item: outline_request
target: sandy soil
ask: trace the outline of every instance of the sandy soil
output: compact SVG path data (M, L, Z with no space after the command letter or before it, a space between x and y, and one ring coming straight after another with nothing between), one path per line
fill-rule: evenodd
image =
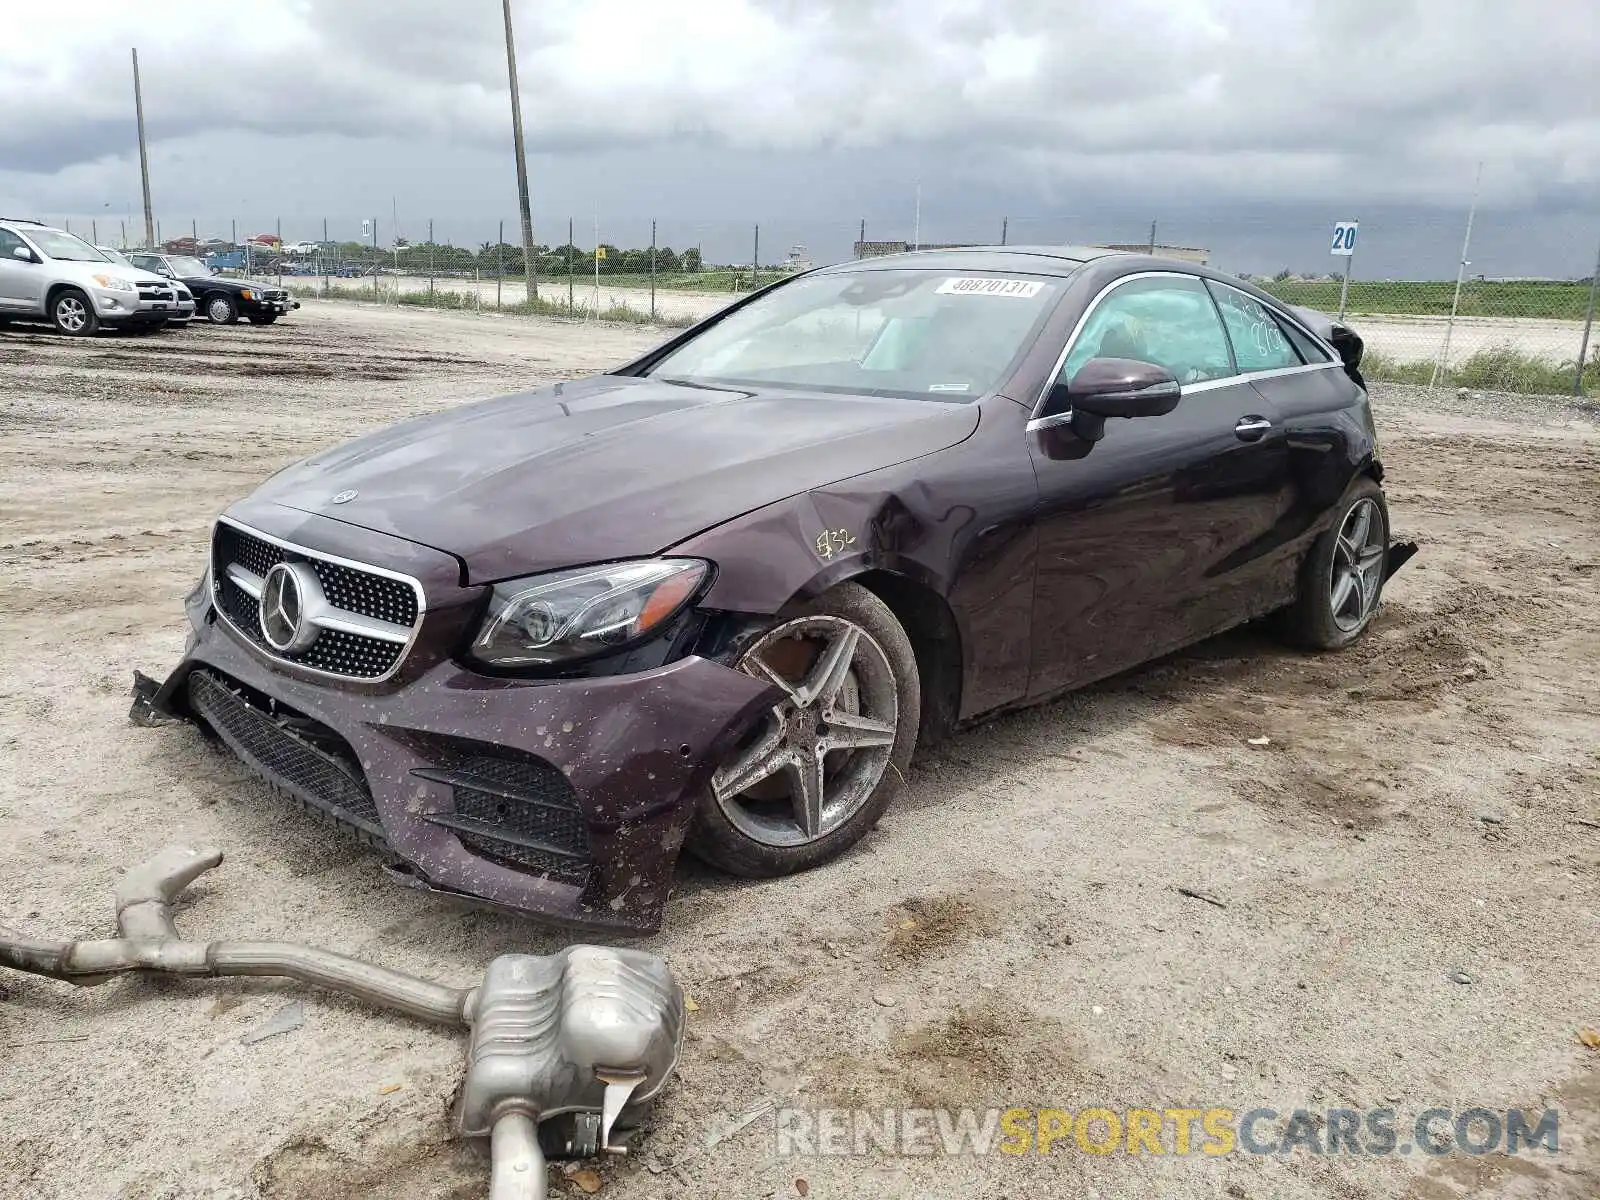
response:
M1594 414L1556 402L1386 391L1376 398L1397 532L1423 543L1364 642L1342 656L1302 657L1242 631L1058 703L972 729L916 765L900 803L854 855L817 873L753 886L684 865L665 931L644 943L667 957L695 1000L681 1073L639 1155L600 1165L603 1194L634 1197L1394 1197L1590 1197L1600 1194L1600 1056L1574 1036L1600 1020L1595 948L1600 891L1600 629L1592 617L1600 550L1600 435ZM135 729L125 722L130 671L164 672L182 649L181 597L200 572L208 522L226 503L296 456L397 418L624 360L652 339L648 331L311 303L279 325L73 342L14 330L0 335L0 916L34 934L104 935L117 871L170 842L215 842L229 853L181 915L192 936L295 937L452 982L472 982L495 952L555 948L558 939L523 921L448 907L390 884L378 858L278 802L190 728ZM9 972L0 982L0 1197L48 1200L452 1198L486 1194L484 1162L447 1139L462 1038L270 981L122 980L88 991ZM1396 1107L1405 1122L1427 1107L1561 1109L1560 1153L1445 1157L1190 1156L778 1157L769 1114L718 1142L727 1125L763 1102L800 1106ZM304 1028L248 1046L240 1035L303 998Z

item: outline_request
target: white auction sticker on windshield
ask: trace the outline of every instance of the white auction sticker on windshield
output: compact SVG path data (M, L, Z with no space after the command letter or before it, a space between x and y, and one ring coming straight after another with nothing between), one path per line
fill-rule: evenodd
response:
M954 277L943 280L936 290L937 294L1001 296L1027 298L1035 297L1045 287L1044 282L1014 279L970 277Z

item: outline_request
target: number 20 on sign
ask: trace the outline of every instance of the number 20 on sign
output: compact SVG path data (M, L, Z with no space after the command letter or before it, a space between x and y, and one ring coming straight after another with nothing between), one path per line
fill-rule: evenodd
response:
M1355 252L1359 223L1355 221L1339 221L1334 228L1331 249L1331 255L1350 256Z

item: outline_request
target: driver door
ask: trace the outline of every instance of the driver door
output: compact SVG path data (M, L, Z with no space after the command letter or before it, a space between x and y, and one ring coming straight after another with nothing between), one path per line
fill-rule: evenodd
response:
M15 249L27 247L22 238L8 230L0 229L0 312L31 312L41 307L41 288L42 268L37 262L25 261L14 256Z
M1270 591L1264 559L1275 524L1290 500L1287 443L1275 407L1238 374L1222 320L1200 278L1178 273L1144 273L1117 282L1097 297L1066 350L1058 378L1066 382L1091 357L1117 357L1154 363L1171 371L1183 387L1177 407L1164 416L1106 420L1102 440L1085 443L1067 425L1032 422L1028 436L1041 494L1031 697L1084 684L1141 663L1248 619Z

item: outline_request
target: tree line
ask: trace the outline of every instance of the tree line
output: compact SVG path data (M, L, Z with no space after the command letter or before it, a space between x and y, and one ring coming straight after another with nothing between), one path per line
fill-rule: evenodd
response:
M327 246L325 256L369 263L376 260L410 273L478 271L490 277L498 273L520 277L523 273L523 248L517 244L484 242L476 250L466 247L424 242L386 249L348 240ZM680 252L668 246L624 249L611 244L602 244L603 255L597 263L601 274L650 274L652 253L657 274L699 272L702 268L700 249L692 247ZM536 269L541 276L593 275L596 265L595 248L570 245L536 245Z

